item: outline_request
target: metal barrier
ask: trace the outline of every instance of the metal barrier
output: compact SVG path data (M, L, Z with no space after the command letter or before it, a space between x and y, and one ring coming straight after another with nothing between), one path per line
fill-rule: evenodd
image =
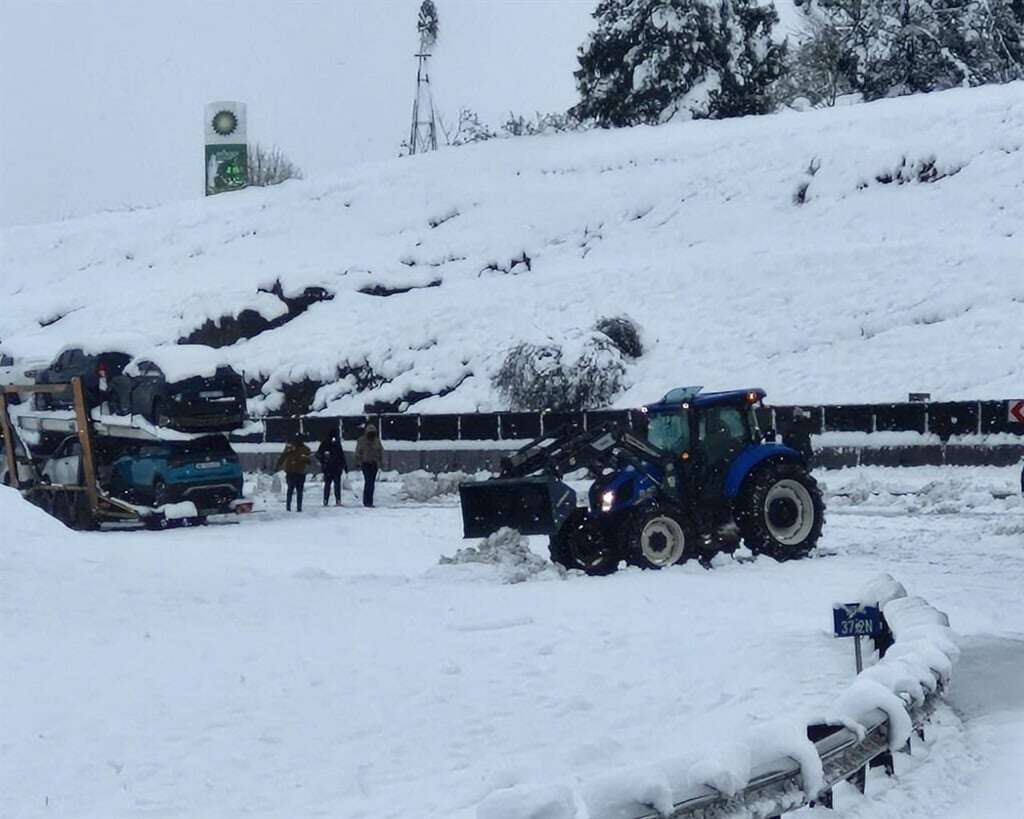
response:
M808 725L807 734L821 760L823 785L813 793L807 793L799 764L791 757L783 757L754 768L746 786L732 794L722 793L709 786L703 786L674 803L671 813L645 812L634 819L719 819L739 815L753 819L775 819L785 813L806 806L819 805L832 808L834 785L847 780L864 793L868 770L881 767L889 777L895 774L892 750L890 718L883 710L874 710L859 720L864 732L859 734L846 727L834 725ZM948 669L928 667L934 679L919 703L908 692L896 692L904 703L915 733L923 740L925 724L939 702L948 680ZM907 598L904 589L890 578L885 578L897 591L890 600L917 603L918 613L911 611L905 630L913 633L921 622L920 611L925 608L933 623L944 623L948 628L948 619L918 598ZM900 644L898 629L895 640L887 625L884 634L874 641L882 659L890 646ZM910 752L909 737L903 750Z
M405 413L346 416L310 416L290 418L266 418L263 440L270 443L285 441L299 431L306 435L320 436L330 427L340 428L345 439L351 440L358 436L367 423L375 423L384 439L407 441L512 441L536 438L570 422L586 428L614 419L637 429L644 424L644 417L639 411L626 409L577 412L511 412L422 415ZM1012 408L1018 401L987 401L841 405L767 406L758 410L761 426L775 429L785 436L790 433L814 435L832 432L901 432L932 433L945 443L953 436L1003 434L1020 436L1024 444L1024 422L1013 420Z

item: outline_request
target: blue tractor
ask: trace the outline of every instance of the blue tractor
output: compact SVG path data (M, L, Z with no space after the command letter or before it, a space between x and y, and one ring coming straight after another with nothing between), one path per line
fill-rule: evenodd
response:
M782 560L804 557L816 546L825 520L822 496L802 453L774 442L774 432L761 433L755 411L766 394L760 389L705 393L698 386L672 389L662 400L641 409L646 418L646 439L621 424L607 423L586 431L571 427L533 441L503 460L499 478L460 485L465 538L485 537L506 526L525 534L549 535L552 561L596 575L614 573L621 561L656 570L693 558L706 559L743 541L751 551ZM561 480L564 474L584 468L596 477L589 491L588 506L579 506L575 490Z

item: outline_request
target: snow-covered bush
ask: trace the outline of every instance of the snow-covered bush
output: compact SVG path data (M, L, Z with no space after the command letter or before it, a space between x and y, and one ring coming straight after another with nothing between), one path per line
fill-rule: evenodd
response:
M504 122L499 127L494 128L482 121L476 111L467 107L461 107L454 122L449 122L444 116L439 116L439 128L446 144L450 146L459 146L501 138L559 133L582 129L582 124L570 113L552 112L548 113L536 112L531 116L509 112Z
M772 109L771 88L783 71L786 45L773 40L772 31L779 19L773 5L750 0L601 0L593 15L598 25L579 52L579 69L574 74L581 100L571 112L581 120L592 120L602 127L660 123L676 117L717 118L766 113Z
M643 355L643 347L639 329L635 322L626 315L611 317L601 317L596 323L594 329L607 336L619 351L628 358L636 359Z
M564 570L529 550L529 540L514 529L504 527L481 542L479 546L469 546L459 549L452 557L440 556L439 565L475 563L495 565L498 569L503 583L513 584L523 582L553 569L563 575Z
M493 385L513 410L543 410L574 411L607 406L624 387L626 368L622 353L608 336L599 332L591 332L568 338L562 345L521 343L512 348L492 380Z
M853 77L856 59L852 49L849 29L840 26L827 15L808 16L801 31L796 36L796 47L789 52L786 72L777 85L776 94L780 102L797 109L818 106L834 107L839 98L854 91Z
M279 184L290 179L303 179L303 171L285 155L281 149L275 146L268 148L258 144L248 146L247 152L248 182L249 186L269 186Z

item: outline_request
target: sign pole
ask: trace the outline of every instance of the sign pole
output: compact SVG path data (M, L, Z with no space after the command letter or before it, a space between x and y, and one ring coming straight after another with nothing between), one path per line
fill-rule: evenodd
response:
M855 657L857 674L861 673L863 669L863 665L861 643L861 637L856 635L854 644L855 646Z

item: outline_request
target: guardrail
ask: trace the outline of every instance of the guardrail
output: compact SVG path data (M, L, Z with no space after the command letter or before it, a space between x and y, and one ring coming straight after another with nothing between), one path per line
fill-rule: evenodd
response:
M297 433L320 437L330 428L340 429L344 440L355 440L367 423L375 423L386 441L492 441L532 439L572 422L585 429L612 419L639 429L646 423L644 415L636 410L600 410L581 412L516 412L437 414L383 413L343 416L272 417L264 420L264 431L249 436L250 442L282 443ZM761 426L778 430L783 435L794 433L813 435L835 432L897 432L931 434L946 442L953 436L1005 434L1024 437L1024 423L1012 419L1011 409L1018 401L993 401L783 406L768 406L757 409Z
M900 680L891 688L906 710L902 713L874 708L858 716L859 730L832 724L807 725L807 735L820 761L820 774L809 784L806 768L792 758L783 757L755 768L744 787L728 795L706 785L676 800L670 812L650 811L637 815L635 819L722 819L733 815L768 819L810 804L831 807L833 786L847 780L864 792L868 769L882 767L888 775L894 775L893 750L910 750L911 729L924 739L924 725L940 700L958 652L948 636L948 618L918 598L907 597L903 587L886 575L870 585L867 595L879 590L888 633L875 640L881 660L857 678ZM916 673L921 688L917 691L912 679ZM898 663L900 674L890 673Z

